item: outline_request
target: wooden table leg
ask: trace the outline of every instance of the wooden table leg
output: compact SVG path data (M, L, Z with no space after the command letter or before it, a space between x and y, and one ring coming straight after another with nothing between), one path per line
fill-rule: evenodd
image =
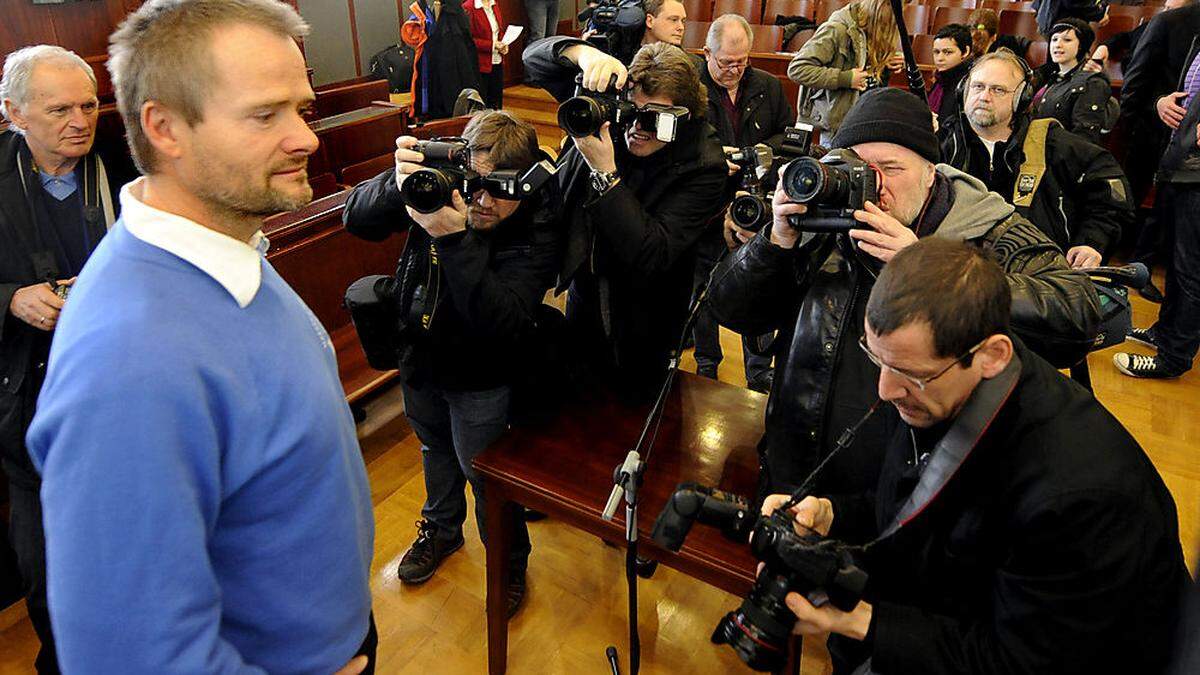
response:
M486 548L486 608L488 643L488 668L490 675L502 675L506 670L508 629L507 606L507 588L510 562L511 528L503 526L511 519L516 506L510 499L503 487L485 478L485 516L488 527L488 544Z

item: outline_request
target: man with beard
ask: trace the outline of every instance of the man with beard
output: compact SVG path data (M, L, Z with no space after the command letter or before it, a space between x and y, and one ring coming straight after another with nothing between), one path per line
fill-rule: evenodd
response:
M784 189L774 191L773 221L717 269L710 297L718 322L736 331L755 333L776 329L776 377L768 401L762 452L761 485L774 491L793 491L820 462L829 457L845 430L861 418L875 400L871 386L879 371L860 347L866 299L879 271L896 253L925 236L970 242L1002 265L1013 294L1012 321L1015 332L1033 348L1062 367L1078 362L1091 344L1099 318L1099 302L1085 274L1070 269L1058 248L1000 197L991 193L975 178L938 162L939 150L928 107L914 95L891 87L865 93L850 111L833 139L833 148L851 150L877 172L879 197L853 213L858 226L847 233L819 234L804 231L803 219L794 227L786 216L803 216L811 205L790 202ZM887 436L885 415L876 415L866 422L823 471L817 487L832 494L866 491L877 483L880 454Z
M373 519L369 488L351 414L342 394L331 340L312 313L264 258L267 243L260 230L264 216L310 202L305 163L318 144L302 115L315 101L297 41L308 27L294 10L277 0L150 0L128 18L110 38L109 66L132 153L145 176L121 190L122 216L81 273L58 325L46 381L26 443L41 474L50 612L64 672L333 672L344 667L360 673L375 652L368 579L373 547Z
M1051 122L1040 144L1032 134L1033 126L1025 109L1026 88L1032 86L1023 61L1006 49L980 56L971 69L962 88L964 113L945 120L938 130L944 162L981 180L988 189L999 194L1062 248L1072 268L1096 267L1134 216L1128 183L1123 171L1109 152Z

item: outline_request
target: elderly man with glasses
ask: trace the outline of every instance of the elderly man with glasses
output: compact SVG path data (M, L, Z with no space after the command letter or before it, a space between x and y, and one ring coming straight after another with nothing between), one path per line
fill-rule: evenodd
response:
M779 80L767 72L750 66L750 52L753 36L751 26L738 14L724 14L713 22L707 35L703 63L700 68L701 80L707 90L707 119L716 131L726 152L765 143L777 152L783 142L785 128L791 124L795 116L784 94ZM727 246L734 249L743 242L736 234L740 231L745 238L753 234L734 225L730 219L725 218L723 242L720 222L714 222L698 246L695 282L697 292L703 285ZM718 366L723 358L717 325L710 311L703 309L698 316L694 330L697 373L716 380ZM771 357L768 352L773 334L742 337L746 379L750 388L762 392L768 391L772 380ZM727 160L731 177L726 187L730 200L738 186L737 165Z
M940 153L928 107L914 95L892 87L865 93L847 115L833 140L833 147L852 151L875 170L879 182L878 200L853 213L857 227L846 232L817 234L792 226L786 216L806 214L806 205L789 202L784 190L776 190L772 206L773 220L716 270L709 298L718 322L734 330L754 335L777 329L775 379L768 402L762 451L761 489L775 493L795 489L818 464L828 458L845 430L859 420L875 401L880 365L859 347L867 298L878 274L899 251L922 238L935 237L972 243L1001 265L1011 289L1013 330L1032 348L1062 367L1079 361L1093 337L1099 316L1098 299L1084 273L1070 269L1060 250L1011 206L969 175L938 162ZM877 483L889 416L877 413L861 426L850 445L833 456L816 483L824 493L845 494L869 490ZM885 360L912 378L916 392L940 382L938 369L918 370Z

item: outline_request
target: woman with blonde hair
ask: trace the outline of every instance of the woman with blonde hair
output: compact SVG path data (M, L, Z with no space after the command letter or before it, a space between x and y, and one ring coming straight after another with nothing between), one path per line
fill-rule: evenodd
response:
M901 71L905 65L898 48L898 31L889 0L858 0L834 12L792 59L787 70L789 78L801 85L798 103L799 118L823 129L822 139L830 138L862 91L875 86L886 86L890 73Z

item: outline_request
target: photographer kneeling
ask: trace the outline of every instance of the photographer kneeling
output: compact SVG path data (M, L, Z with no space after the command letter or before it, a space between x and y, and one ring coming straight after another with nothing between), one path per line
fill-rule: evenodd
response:
M623 76L610 93L572 100L560 110L560 121L574 137L574 144L560 159L558 177L563 199L567 245L558 290L569 286L567 317L576 342L574 349L595 374L635 397L656 392L683 329L692 288L694 252L709 220L723 208L727 169L721 143L704 118L706 95L694 60L674 45L660 43L640 48L630 67L628 99ZM605 89L610 78L591 79L585 70L584 82ZM618 111L623 118L619 126L611 123Z
M462 525L466 516L465 481L469 481L475 496L475 514L481 537L486 542L482 482L470 462L507 428L512 381L526 363L524 356L535 328L535 311L554 278L559 258L559 239L554 221L556 200L543 190L521 200L493 196L486 178L502 168L524 171L536 163L540 153L534 128L504 111L485 111L473 116L463 132L469 151L469 168L484 178L484 188L472 180L469 205L458 189L452 193L451 203L426 214L408 205L401 191L411 195L423 174L414 175L427 161L416 138L402 137L397 140L396 167L356 187L345 204L345 226L354 235L377 242L396 232L409 232L395 278L395 300L401 326L399 364L406 414L421 443L427 496L417 538L399 564L400 580L419 584L431 577L442 560L463 545ZM514 528L508 610L511 617L523 600L530 543L523 515L502 526Z
M756 334L779 329L775 344L776 374L767 409L760 484L771 491L791 491L832 449L843 432L861 417L875 400L870 388L879 372L858 346L867 296L880 268L899 251L923 237L932 236L975 244L1000 264L1012 289L1013 329L1037 351L1063 367L1077 362L1087 352L1099 322L1099 302L1086 274L1070 269L1060 250L998 195L989 192L977 179L938 162L939 150L928 107L913 94L892 88L869 91L850 110L832 143L835 150L821 162L827 178L790 189L832 186L841 174L852 191L843 194L841 207L850 207L855 229L836 234L811 232L817 224L813 213L830 211L838 205L819 195L807 204L792 203L787 194L788 169L814 160L800 159L786 166L773 200L773 222L758 233L736 232L746 243L717 270L709 297L718 322L736 332ZM860 429L852 444L837 455L823 473L820 488L840 493L868 489L877 481L881 447L887 433L878 414ZM846 195L863 198L868 182L878 196L860 205L851 204ZM855 166L839 168L826 162L839 155Z
M1009 331L1013 284L983 250L932 237L904 249L883 269L867 301L862 350L878 367L877 396L894 406L901 420L886 446L879 483L873 492L847 497L805 497L794 509L796 530L855 543L854 562L869 575L862 601L848 611L816 606L799 593L789 593L785 601L797 618L796 633L833 633L829 645L837 673L1154 673L1167 665L1188 578L1180 546L1176 508L1169 491L1136 441L1095 399L1014 338ZM777 494L763 504L768 514L788 499Z

